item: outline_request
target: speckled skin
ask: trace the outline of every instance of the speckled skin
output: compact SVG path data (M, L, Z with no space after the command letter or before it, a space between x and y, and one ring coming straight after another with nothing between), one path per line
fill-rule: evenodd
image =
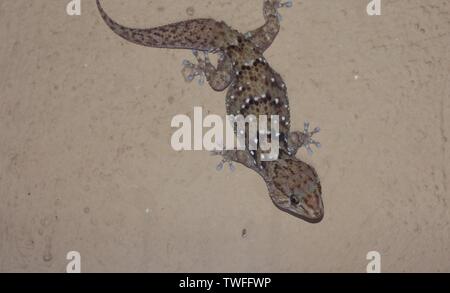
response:
M107 25L117 34L128 41L141 45L159 48L191 49L205 52L221 54L217 68L210 63L207 57L203 59L195 52L199 65L191 65L187 68L197 74L204 73L211 87L219 92L228 89L226 97L226 108L229 115L255 115L280 116L280 157L277 161L261 162L259 158L260 150L253 154L248 151L225 151L220 153L226 160L240 163L255 171L263 177L267 185L272 200L277 207L286 212L309 222L316 223L322 220L324 213L320 180L315 169L295 157L298 149L306 144L314 133L290 132L291 118L286 86L281 77L268 63L262 54L270 46L278 34L280 27L278 11L283 5L279 0L265 0L263 9L265 24L256 30L245 34L241 34L224 23L209 19L194 19L149 29L136 29L124 27L111 19L96 0L99 10Z

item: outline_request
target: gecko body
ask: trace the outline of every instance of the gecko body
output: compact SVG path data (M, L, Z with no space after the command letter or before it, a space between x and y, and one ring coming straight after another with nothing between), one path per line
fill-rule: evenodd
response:
M156 48L193 49L198 65L185 60L183 73L187 81L191 81L198 76L204 76L212 88L217 91L227 90L226 99L226 110L228 115L256 116L267 115L270 119L276 115L279 119L279 130L280 152L279 159L274 161L260 161L261 151L224 151L219 153L224 157L223 162L237 162L257 172L266 182L271 199L278 208L292 215L312 223L320 222L324 215L324 210L320 180L314 168L295 157L299 148L305 147L311 152L311 145L320 145L311 138L319 129L309 131L309 124L305 124L304 131L290 132L291 116L287 88L282 78L269 64L263 55L278 35L280 28L280 19L278 9L290 6L290 2L282 3L278 0L265 0L263 5L264 25L254 31L243 34L224 23L213 19L194 19L148 29L129 28L119 24L108 16L97 0L99 11L106 24L118 35L130 42L141 45ZM208 53L217 53L220 57L216 68L209 60Z

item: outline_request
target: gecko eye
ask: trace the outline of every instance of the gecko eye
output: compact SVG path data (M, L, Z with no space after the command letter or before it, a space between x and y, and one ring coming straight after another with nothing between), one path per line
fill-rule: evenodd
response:
M296 206L300 203L299 200L296 195L294 195L294 194L290 196L290 201L292 205Z

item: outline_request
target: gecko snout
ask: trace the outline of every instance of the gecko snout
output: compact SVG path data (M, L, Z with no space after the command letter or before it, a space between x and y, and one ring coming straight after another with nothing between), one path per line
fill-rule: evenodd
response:
M301 193L290 195L290 209L297 215L306 220L310 222L317 223L321 221L324 216L324 212L323 203L321 197L316 194L312 193L307 194L303 192L299 192Z

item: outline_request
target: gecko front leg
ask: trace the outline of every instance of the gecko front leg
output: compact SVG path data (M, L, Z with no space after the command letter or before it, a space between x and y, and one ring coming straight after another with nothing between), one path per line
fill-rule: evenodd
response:
M265 177L265 173L258 166L256 161L249 151L245 150L224 150L222 151L216 151L211 154L219 156L223 157L217 168L218 171L222 170L224 165L227 163L230 165L230 170L234 171L233 163L243 164L244 166L253 170L260 174L261 176Z
M309 155L313 155L313 151L312 147L313 145L320 149L321 144L313 139L314 135L320 132L320 128L316 127L314 130L310 131L310 126L309 122L305 122L304 127L304 132L297 131L289 133L288 144L288 150L293 157L296 154L300 148L305 147Z
M223 91L229 86L232 81L232 63L229 57L223 54L219 53L220 55L217 68L210 61L208 53L204 51L204 58L201 57L198 51L192 51L197 60L198 64L194 64L187 60L183 61L183 66L182 73L184 77L187 82L191 82L196 76L199 76L199 83L203 84L205 76L212 89L216 91Z

